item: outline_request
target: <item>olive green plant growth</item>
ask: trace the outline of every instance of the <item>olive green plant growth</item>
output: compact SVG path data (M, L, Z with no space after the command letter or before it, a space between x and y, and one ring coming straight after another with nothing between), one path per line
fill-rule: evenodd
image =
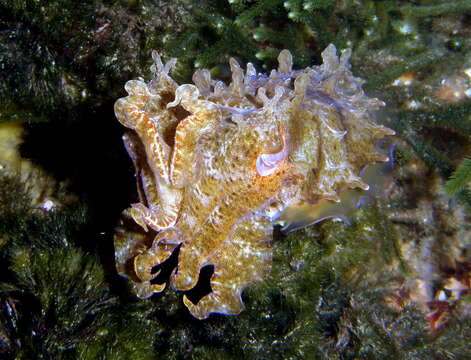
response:
M125 309L110 292L103 268L97 256L78 247L80 230L89 219L84 205L65 205L59 209L46 211L32 208L28 190L16 177L0 176L0 207L1 211L0 224L0 258L2 262L2 271L0 275L0 358L5 359L30 359L35 358L80 359L146 359L150 357L153 335L150 331L155 326L129 305Z
M146 359L150 357L153 334L149 332L153 327L153 323L133 314L131 308L125 311L117 306L117 299L111 297L104 279L103 270L96 258L76 248L66 246L61 248L51 249L33 249L22 247L13 247L10 251L11 265L9 269L15 276L15 281L0 285L0 306L2 315L0 319L0 330L2 334L1 351L2 355L23 359L42 357L60 359L94 359L98 358L115 359Z
M452 322L438 336L429 332L424 314L411 303L399 311L387 305L387 297L395 295L394 282L409 272L399 253L396 235L380 204L373 204L358 211L351 220L351 225L330 221L284 236L277 235L274 247L274 265L272 278L262 284L249 288L245 293L247 309L237 320L241 325L236 337L250 339L249 345L243 346L245 359L259 359L261 351L267 359L354 359L359 358L380 359L397 357L401 359L415 358L427 359L436 354L446 354L459 358L471 350L466 338L471 334L469 327L470 320ZM246 325L250 329L250 335L243 331Z
M458 168L455 170L446 184L446 188L447 192L451 194L455 194L466 189L470 190L471 178L471 158L465 158L460 164Z

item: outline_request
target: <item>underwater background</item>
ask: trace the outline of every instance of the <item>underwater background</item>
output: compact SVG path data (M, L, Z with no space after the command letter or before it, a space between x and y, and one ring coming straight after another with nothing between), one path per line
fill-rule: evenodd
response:
M471 4L470 0L286 0L66 1L0 0L0 359L467 359L471 358ZM321 64L320 54L331 42L339 49L352 48L352 74L367 80L363 86L368 96L380 98L387 105L376 113L378 122L396 131L387 144L391 150L391 168L383 172L378 190L360 207L339 212L348 222L331 219L288 234L274 228L273 269L269 278L243 292L246 309L238 316L213 315L202 321L193 318L183 304L181 294L169 290L145 300L136 299L127 280L117 275L114 260L113 237L121 212L137 199L134 170L121 139L124 130L113 114L113 103L124 94L125 81L150 75L151 53L154 48L166 59L179 59L172 76L181 83L189 83L196 68L209 68L213 77L229 80L228 57L234 57L242 64L252 62L260 73L275 68L280 50L290 49L296 69Z

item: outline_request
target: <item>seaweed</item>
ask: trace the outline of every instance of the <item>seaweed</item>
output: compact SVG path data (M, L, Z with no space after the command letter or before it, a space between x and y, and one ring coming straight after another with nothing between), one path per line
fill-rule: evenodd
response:
M83 228L88 220L86 207L82 204L65 205L48 213L38 209L32 209L30 193L17 178L1 176L0 199L1 205L0 252L3 268L0 279L0 354L4 359L17 358L95 359L99 358L128 359L132 358L139 359L150 358L153 334L148 332L156 324L145 318L131 303L125 306L119 304L119 299L110 292L103 266L96 255L80 248L80 238L83 234Z
M459 166L453 173L450 177L445 186L446 191L450 194L456 194L462 191L467 188L469 189L469 185L471 181L471 158L465 158L460 164Z

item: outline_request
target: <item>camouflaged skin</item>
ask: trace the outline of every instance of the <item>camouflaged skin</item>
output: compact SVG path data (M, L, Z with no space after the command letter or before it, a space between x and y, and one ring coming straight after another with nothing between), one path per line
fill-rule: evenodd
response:
M116 101L115 112L118 120L131 131L123 137L126 147L134 163L140 200L125 212L142 230L133 232L119 231L115 237L116 257L118 272L129 277L138 296L144 298L163 290L167 284L153 282L161 270L159 266L173 254L178 254L177 265L167 281L175 290L188 291L197 284L202 266L212 265L214 270L209 281L210 291L195 303L185 294L184 303L196 318L205 319L210 313L237 314L244 309L240 294L249 284L263 280L269 274L272 260L271 242L273 225L285 210L324 200L339 201L339 194L343 189L355 188L368 189L359 174L367 165L388 159L374 151L374 143L383 136L393 134L392 130L373 123L372 112L384 104L380 101L366 96L361 87L363 81L351 75L348 61L350 51L344 51L339 59L335 46L331 45L322 53L323 65L293 71L291 54L285 49L279 55L279 67L268 75L258 73L250 62L244 71L234 59L229 59L233 78L229 85L212 79L208 70L197 70L193 76L193 84L178 85L169 75L177 60L163 64L158 53L154 52L153 79L147 83L142 80L127 81L125 88L129 95Z

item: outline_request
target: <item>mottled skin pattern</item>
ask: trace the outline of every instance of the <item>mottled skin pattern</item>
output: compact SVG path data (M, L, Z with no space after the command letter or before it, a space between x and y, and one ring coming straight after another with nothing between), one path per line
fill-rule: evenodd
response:
M164 65L158 54L154 53L153 79L148 83L138 80L129 81L126 85L128 96L117 101L115 107L116 116L121 123L132 131L124 137L125 145L135 165L140 202L132 205L128 212L148 235L133 236L120 232L115 237L116 256L118 271L131 278L138 296L145 297L163 290L165 284L151 283L157 275L152 269L166 260L179 248L177 269L170 275L169 284L177 290L186 291L197 285L201 267L213 264L214 270L210 280L211 292L194 303L184 294L184 303L196 318L205 318L211 313L238 314L243 308L241 293L245 287L266 277L271 267L271 241L273 224L284 209L313 204L322 199L337 201L339 192L347 188L367 188L358 175L367 164L387 160L373 150L374 141L393 131L375 124L371 119L371 112L383 104L379 100L366 97L361 89L361 80L353 77L349 70L347 51L338 59L335 47L331 45L323 52L324 65L297 71L292 70L292 55L286 50L280 53L278 70L269 75L257 74L253 66L248 64L245 74L235 60L231 59L232 81L229 87L219 81L212 80L208 71L199 69L194 75L193 84L177 85L169 75L175 59Z

